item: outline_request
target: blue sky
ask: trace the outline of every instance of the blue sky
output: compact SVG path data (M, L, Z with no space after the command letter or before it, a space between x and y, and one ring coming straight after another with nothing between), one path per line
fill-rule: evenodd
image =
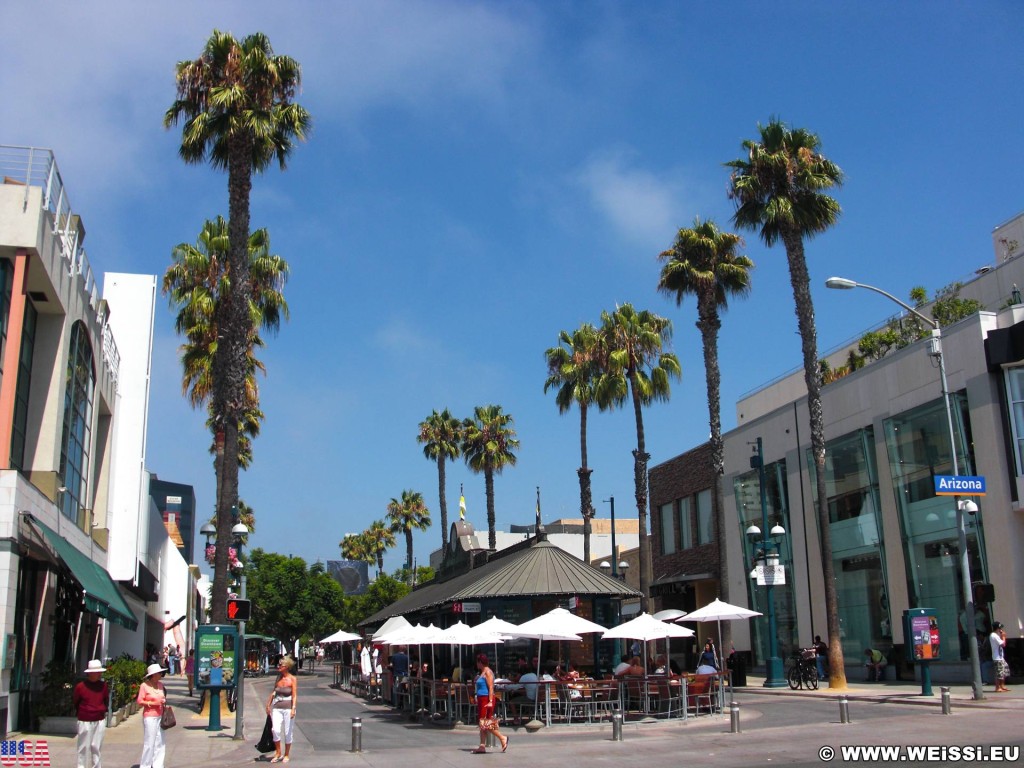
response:
M382 2L5 3L0 11L6 65L0 69L5 118L0 143L52 148L88 236L85 245L95 270L163 274L175 243L194 241L205 219L227 214L226 176L177 160L179 133L162 129L162 116L174 97L173 64L197 56L213 27L242 36L258 30L304 66L301 102L314 116L314 130L282 173L274 169L254 181L252 225L269 227L272 246L293 268L286 293L293 317L262 354L269 375L260 383L266 422L240 493L258 512L253 545L311 560L338 558L338 540L384 516L387 501L409 488L423 492L436 524L414 542L420 563L440 541L436 469L415 441L418 423L436 407L467 417L475 405L498 403L513 416L522 443L517 466L495 479L498 526L533 522L536 487L541 487L543 519L578 516L578 413L561 416L544 390L544 350L569 330L626 301L672 318L683 375L669 402L646 410L645 425L652 466L700 443L708 436L704 373L694 305L657 294L658 255L697 214L730 229L726 163L771 115L820 134L824 152L846 172L839 226L807 244L822 353L890 315L891 304L866 292L839 295L825 290L824 279L838 273L904 296L916 284L933 291L994 261L990 230L1021 211L1024 109L1018 48L1024 10L1018 2L801 3ZM723 427L733 428L738 396L801 364L785 254L747 234L746 252L756 263L751 297L729 307L721 334ZM147 466L162 478L195 485L201 516L212 510L213 482L203 418L182 400L172 313L162 298L157 313ZM589 442L595 501L616 495L618 515L631 513L634 426L629 410L592 417ZM448 470L448 513L457 515L458 485L464 482L470 520L486 530L484 483L460 462ZM405 559L401 541L385 562L389 571Z

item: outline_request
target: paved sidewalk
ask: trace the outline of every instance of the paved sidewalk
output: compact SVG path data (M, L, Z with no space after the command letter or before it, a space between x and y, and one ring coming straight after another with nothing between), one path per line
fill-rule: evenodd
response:
M532 736L509 728L515 752L527 752L531 763L542 768L564 765L565 749L552 749L558 743L578 758L585 754L592 764L641 754L648 768L675 765L679 749L694 749L705 757L722 757L726 746L737 761L750 750L749 757L788 749L807 740L803 731L758 732L745 738L729 737L729 717L719 717L628 725L626 745L610 742L610 727L554 727ZM335 740L333 746L312 746L298 727L295 733L296 759L306 768L327 768L334 765L383 766L438 759L448 764L473 761L469 750L476 740L464 730L443 736L444 728L427 729L436 736L427 739L415 735L421 726L379 705L371 705L348 694L328 688L328 677L300 674L300 685L307 685L306 702L315 689L317 696L329 696L348 712L362 714L368 731L363 753L356 755L348 751L349 718L318 720L315 709L306 708L299 714L317 729L329 729ZM198 697L188 698L184 677L165 678L169 701L175 708L178 726L167 733L167 768L190 766L250 766L260 757L254 748L264 726L263 693L271 679L246 680L245 741L234 741L235 718L225 711L220 733L206 731L208 719L197 714ZM846 694L852 699L895 705L914 704L940 708L940 687L934 686L934 697L921 697L919 683L890 681L882 683L851 682ZM142 745L142 716L138 713L106 733L102 761L107 768L137 767ZM989 685L984 701L973 702L970 685L956 685L951 692L955 712L972 713L987 719L982 708L1003 709L1015 724L1024 723L1024 685L1013 686L1008 694L993 694ZM736 698L743 702L744 718L757 718L758 700L768 702L768 697L792 697L798 701L836 699L840 694L825 687L812 691L762 688L763 677L748 676L749 686L736 690ZM70 768L77 763L74 736L19 734L8 738L47 739L53 768ZM916 722L914 736L903 733L902 739L940 738L949 728L944 718ZM877 719L841 731L847 738L869 740L877 737ZM370 747L370 736L389 739L391 749L384 751ZM975 720L956 720L957 728ZM826 731L818 731L814 743L823 738Z

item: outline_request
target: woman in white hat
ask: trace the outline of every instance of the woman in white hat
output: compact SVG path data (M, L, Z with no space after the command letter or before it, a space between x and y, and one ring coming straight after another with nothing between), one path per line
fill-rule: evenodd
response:
M100 753L104 736L106 712L109 698L108 684L102 680L102 675L106 670L98 658L88 662L85 672L86 679L77 683L73 691L72 699L78 723L77 742L77 768L101 768Z
M143 709L143 749L138 768L164 768L165 747L164 734L160 724L166 698L166 690L160 681L166 669L155 663L147 667L145 679L140 685L137 702Z

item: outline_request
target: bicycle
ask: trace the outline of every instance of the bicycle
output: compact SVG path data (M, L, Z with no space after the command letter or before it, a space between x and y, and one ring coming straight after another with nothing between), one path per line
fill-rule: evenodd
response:
M816 651L813 647L794 652L791 657L792 664L788 670L787 677L790 688L796 690L803 688L815 691L818 687L818 677L816 659Z

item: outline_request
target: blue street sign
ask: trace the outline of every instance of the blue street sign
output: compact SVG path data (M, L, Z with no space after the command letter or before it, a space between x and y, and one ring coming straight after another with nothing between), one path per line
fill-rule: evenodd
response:
M986 495L986 484L984 476L956 476L934 475L935 495L957 495L980 496Z

